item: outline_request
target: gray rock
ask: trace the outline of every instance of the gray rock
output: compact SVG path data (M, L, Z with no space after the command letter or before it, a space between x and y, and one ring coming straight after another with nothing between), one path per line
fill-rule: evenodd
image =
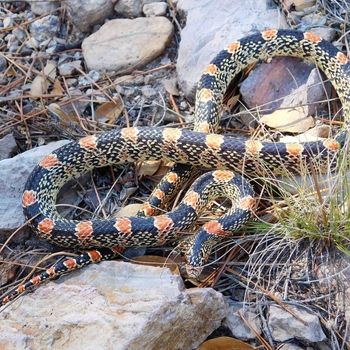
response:
M224 322L224 325L229 328L235 338L245 340L249 340L256 339L256 334L261 334L261 321L257 313L252 307L246 306L242 303L238 303L229 302L228 314ZM249 324L249 328L246 324L242 319L242 316ZM255 332L251 329L254 328Z
M304 350L304 349L294 344L283 344L280 348L279 346L279 350Z
M64 63L58 66L60 76L69 76L79 71L77 70L82 70L82 63L80 60L76 60L78 61L75 61Z
M14 18L10 16L9 17L5 17L3 20L3 28L7 28L13 26L15 23Z
M271 8L270 1L264 0L259 1L251 0L245 1L242 7L242 1L236 0L221 0L219 7L216 1L188 0L179 0L177 6L178 10L186 13L186 26L181 32L181 41L179 46L179 50L177 64L177 71L179 78L179 84L186 96L193 97L196 85L204 69L215 56L232 41L239 39L258 30L263 30L267 28L287 28L287 24L279 12L278 8ZM205 30L202 29L204 24Z
M118 0L114 8L117 14L123 17L130 18L140 17L142 14L142 8L143 4L142 0Z
M0 202L0 240L4 239L3 235L21 226L24 222L24 217L22 213L21 198L25 183L29 175L35 166L43 157L59 147L69 142L70 141L64 140L62 141L54 142L44 146L38 147L20 154L10 159L5 159L0 161L0 198L3 198Z
M92 70L85 76L82 76L78 78L79 85L83 86L92 84L100 79L100 74L98 71Z
M197 288L185 290L180 276L172 274L168 268L145 266L115 261L109 261L95 265L40 287L34 293L26 295L2 312L2 321L0 325L0 342L7 344L9 350L24 350L23 343L31 344L31 349L63 349L148 350L160 349L165 350L174 350L195 349L214 330L219 327L226 311L223 295L210 288Z
M85 32L89 31L90 28L95 25L103 22L107 18L113 15L113 0L66 0L65 3L67 6L68 12L73 23L80 31Z
M30 28L30 32L31 34L39 43L49 39L51 39L55 36L59 29L59 20L57 16L52 15L48 15L35 21L35 22L31 23Z
M296 339L312 343L325 341L327 338L323 331L318 317L307 311L303 308L290 305L286 305L293 314L298 316L302 321L296 318L290 313L276 305L272 305L269 310L268 325L272 336L275 341L282 342L294 339Z
M164 16L166 13L168 5L166 3L162 2L155 2L157 3L153 3L145 4L143 7L143 13L144 13L146 17L159 16Z
M323 39L331 42L332 41L335 39L336 35L336 31L334 28L328 27L315 27L317 28L312 28L310 31L315 34L320 36Z
M20 28L15 28L12 32L13 34L16 38L18 40L21 42L25 41L26 35L25 31Z
M27 0L30 4L32 12L37 15L43 15L51 12L55 10L60 6L60 1L58 0L44 1L31 0Z
M17 145L15 139L12 134L7 134L7 135L0 139L0 161L4 159L10 158L12 154L15 150L17 147Z
M84 40L82 46L83 54L87 65L89 69L98 70L113 70L118 72L122 71L124 72L131 71L146 64L162 53L170 40L173 32L173 26L169 20L163 17L143 18L133 19L118 19L112 20L103 25L99 30Z
M0 56L0 72L3 72L7 67L7 60L4 56Z
M148 85L146 85L141 88L142 95L146 98L151 98L156 96L157 95L157 91L155 89Z
M302 24L310 27L313 26L317 27L319 26L323 26L326 24L327 20L326 16L316 13L312 13L302 17Z

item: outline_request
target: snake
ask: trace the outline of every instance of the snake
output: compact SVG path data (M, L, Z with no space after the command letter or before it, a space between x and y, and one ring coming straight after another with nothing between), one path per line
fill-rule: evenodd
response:
M159 246L182 237L184 231L192 227L201 212L214 198L224 196L231 200L231 207L226 214L203 225L195 235L184 244L188 271L195 275L200 273L214 245L225 237L229 237L252 217L257 201L251 184L243 176L263 176L265 170L278 175L290 171L297 174L304 166L309 167L316 163L320 167L329 168L329 164L336 164L345 149L350 120L350 66L347 56L315 33L290 30L268 29L232 42L214 58L204 71L197 86L195 106L195 130L166 127L133 127L118 129L94 135L88 135L77 141L73 141L44 157L34 169L27 180L22 198L24 214L39 237L59 245L83 251L79 256L61 261L7 293L0 301L0 305L4 305L35 286L86 265L114 258L126 247L137 246ZM216 133L225 93L229 84L235 76L250 65L262 60L267 60L276 56L296 56L315 64L323 71L334 87L342 104L344 120L343 127L334 137L310 142L300 143L271 142ZM146 204L145 212L151 215L128 217L85 220L81 221L64 219L57 211L55 205L58 192L65 183L97 167L150 160L165 160L184 166L186 172L189 166L208 170L194 182L177 207L172 211L155 216L150 203ZM153 197L160 201L179 184L185 175L170 170L162 181L162 186L153 192Z

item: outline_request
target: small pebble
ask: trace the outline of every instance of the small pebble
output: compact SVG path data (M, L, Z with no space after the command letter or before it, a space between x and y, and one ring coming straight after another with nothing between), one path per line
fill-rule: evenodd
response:
M25 41L26 35L25 31L19 28L15 28L12 32L15 37L21 42Z
M4 56L0 56L0 72L3 72L7 67L7 61L5 57Z
M143 13L144 13L146 17L160 16L164 16L166 14L167 8L167 4L163 2L156 2L152 3L146 4L143 6Z
M153 97L157 95L157 91L155 89L148 85L146 85L141 88L142 95L146 98L150 98Z
M85 86L83 85L89 85L94 82L98 81L100 78L100 74L98 71L92 70L85 76L83 76L79 77L79 85Z
M60 76L68 76L72 75L82 69L82 64L80 60L76 60L78 61L75 61L64 63L58 66Z
M14 25L14 19L11 17L5 17L3 21L3 27L6 28L10 27Z

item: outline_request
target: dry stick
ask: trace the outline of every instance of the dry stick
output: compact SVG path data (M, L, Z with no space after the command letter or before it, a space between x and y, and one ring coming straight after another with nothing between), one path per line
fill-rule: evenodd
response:
M184 119L181 115L178 107L174 98L172 94L169 93L169 99L172 106L176 113L177 113L178 121L182 127L184 124Z
M268 350L274 350L270 345L257 331L248 321L243 315L239 309L238 314L239 316L248 328L253 332L256 337L264 347Z

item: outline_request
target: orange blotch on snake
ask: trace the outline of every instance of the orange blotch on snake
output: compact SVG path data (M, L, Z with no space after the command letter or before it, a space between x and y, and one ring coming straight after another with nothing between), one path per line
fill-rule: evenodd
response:
M37 227L39 232L44 234L46 235L50 235L54 227L54 221L48 218L46 218L39 222L39 223Z
M97 145L97 137L94 135L89 135L80 139L79 142L80 147L85 149L90 150L96 149Z
M254 140L247 140L245 143L246 153L251 156L259 156L260 152L263 147L263 145L260 141Z
M215 134L209 134L206 136L206 140L205 142L208 147L216 150L220 149L221 145L224 141L224 140L223 136Z
M132 232L132 223L130 219L126 218L121 218L117 219L115 224L114 225L115 228L120 232L125 235L130 235Z
M173 220L166 215L161 215L154 218L154 225L158 230L158 231L162 233L167 231L172 228L174 224Z
M91 261L95 263L101 261L102 257L101 253L96 250L92 250L87 252L89 256Z
M269 41L267 40L271 40L275 38L276 38L278 31L277 29L270 29L268 30L262 31L261 34L264 40Z
M214 171L213 174L214 179L218 181L222 181L226 182L231 181L234 177L234 173L230 171L226 170L216 170L218 171Z
M218 69L218 67L214 64L209 64L204 71L203 74L215 75L217 73Z
M323 143L324 147L329 150L335 152L339 151L340 147L339 142L334 139L327 139L323 141Z
M68 270L71 270L77 268L77 263L75 259L68 259L63 262L63 266L64 264Z
M322 38L318 35L314 33L310 32L305 32L304 34L304 38L308 41L312 43L317 44L322 41Z
M30 282L34 285L36 285L40 284L41 280L41 277L40 276L36 276L31 279L30 278Z
M252 210L254 209L256 205L256 199L250 196L246 196L248 197L244 197L240 200L239 205L242 209L247 210Z
M301 156L304 149L303 145L298 143L287 143L286 146L286 150L289 155L295 157Z
M135 143L137 142L138 130L138 129L134 127L129 127L131 128L125 128L121 130L121 134L122 136L125 140L129 140Z
M180 137L181 137L182 133L180 129L170 128L165 128L163 131L163 138L165 143L170 143L177 142Z
M214 220L206 223L203 227L209 234L220 235L225 235L226 233L225 229L224 231L222 227L222 226L218 221Z
M50 154L46 156L39 162L39 166L40 166L45 169L49 169L61 163L59 161L56 154Z
M92 222L90 221L83 221L79 223L78 223L75 228L75 234L82 243L85 244L88 239L92 238L93 233L93 229Z
M200 199L200 195L197 192L193 191L188 191L183 200L183 203L190 206L194 209L196 209L198 205Z
M197 97L198 99L203 102L207 102L212 100L214 99L214 95L213 91L207 88L203 88L198 92Z
M347 57L344 53L340 52L338 52L336 56L337 59L339 63L343 65L347 63L348 62L348 58Z
M234 54L240 47L240 43L239 41L235 41L233 42L228 45L227 50L230 54Z
M23 208L27 208L29 206L37 202L36 192L32 190L25 190L22 196L22 204Z

